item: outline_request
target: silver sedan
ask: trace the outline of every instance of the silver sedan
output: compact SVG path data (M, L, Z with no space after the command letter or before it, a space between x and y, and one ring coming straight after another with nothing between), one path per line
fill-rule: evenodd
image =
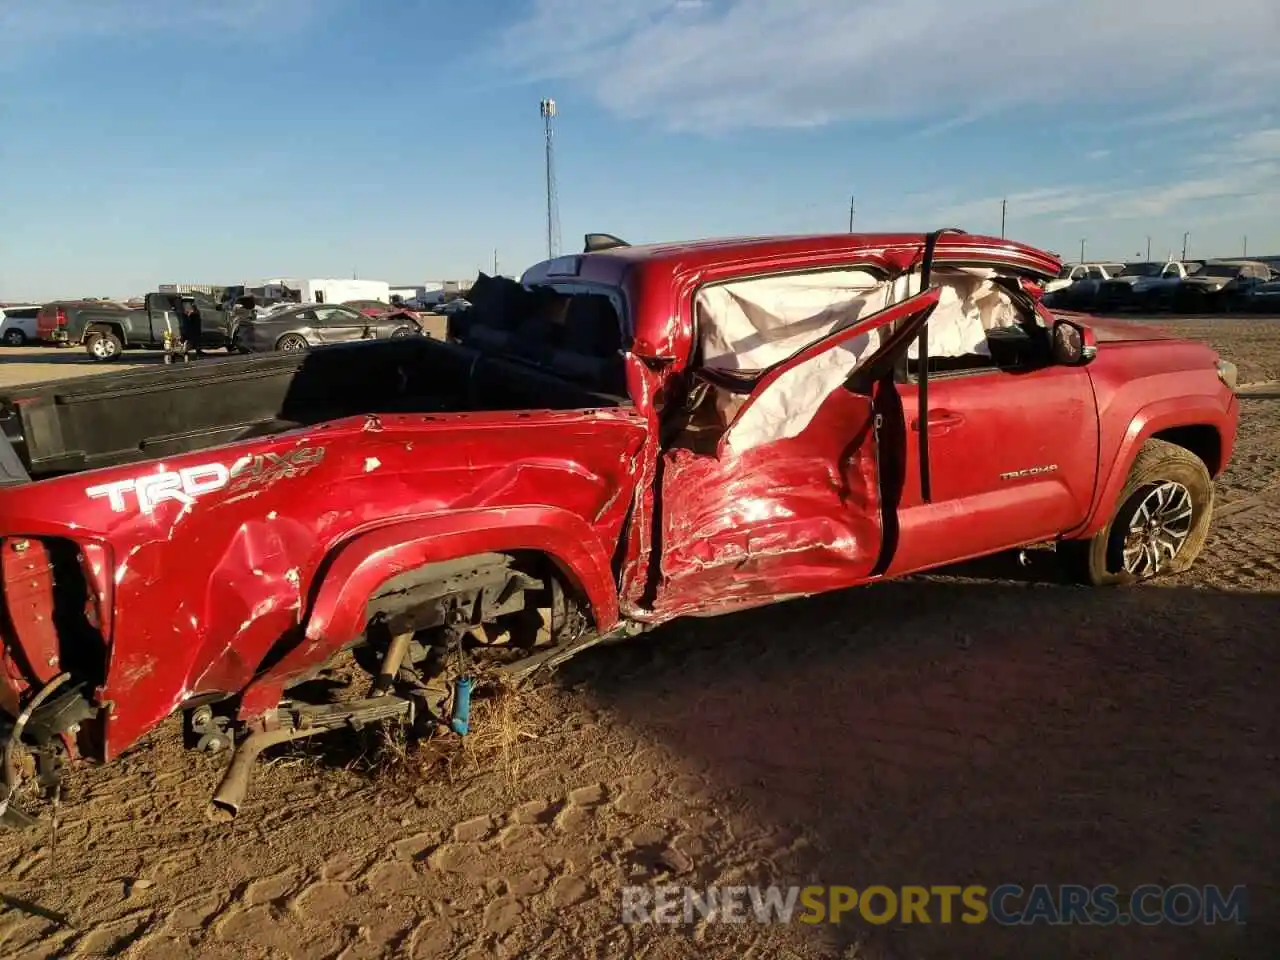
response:
M342 305L305 304L236 320L233 336L236 349L244 353L274 351L295 352L326 344L373 339L388 339L418 335L421 329L407 313L393 313L374 318Z

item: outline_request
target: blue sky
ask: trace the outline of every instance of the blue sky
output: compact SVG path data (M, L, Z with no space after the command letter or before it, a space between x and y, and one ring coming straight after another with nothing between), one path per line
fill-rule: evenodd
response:
M998 233L1001 197L1008 196L1008 235L1075 257L1084 237L1088 259L1111 259L1178 251L1188 230L1192 256L1251 253L1280 253L1280 119L1274 94L1280 78L1280 6L1273 0L1058 0L627 0L489 0L471 5L435 0L3 0L0 9L0 299L131 294L167 281L229 282L269 275L370 277L395 281L470 276L498 255L502 272L517 272L545 255L540 97L558 100L557 159L563 246L573 250L587 231L608 231L633 240L846 229L851 193L860 229L923 229L946 225Z

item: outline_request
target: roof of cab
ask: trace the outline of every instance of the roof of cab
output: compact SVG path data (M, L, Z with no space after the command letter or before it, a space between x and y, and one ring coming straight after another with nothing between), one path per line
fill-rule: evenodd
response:
M676 272L738 263L765 262L809 256L826 260L844 254L854 257L874 252L895 251L914 255L923 249L928 233L856 233L733 237L614 246L601 250L563 255L531 266L524 276L527 283L558 276L575 275L603 280L637 264L662 264ZM1010 240L955 231L941 233L935 248L940 255L995 254L1018 262L1033 272L1055 277L1061 270L1061 260L1053 254Z

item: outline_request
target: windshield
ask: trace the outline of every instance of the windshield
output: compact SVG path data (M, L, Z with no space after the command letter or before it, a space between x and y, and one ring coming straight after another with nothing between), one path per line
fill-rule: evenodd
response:
M1151 262L1126 264L1121 275L1135 277L1150 277L1159 276L1163 268L1163 264Z
M1239 266L1232 264L1222 263L1220 264L1206 264L1197 271L1197 276L1202 276L1224 278L1233 278L1237 276L1240 271Z

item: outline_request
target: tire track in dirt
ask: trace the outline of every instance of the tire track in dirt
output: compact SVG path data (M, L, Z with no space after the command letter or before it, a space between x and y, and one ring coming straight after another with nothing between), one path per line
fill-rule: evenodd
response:
M178 897L158 885L111 884L112 894L78 904L76 930L53 939L48 928L29 929L18 948L41 942L48 955L69 949L71 957L127 951L130 957L214 956L224 947L241 955L329 957L396 956L522 956L559 940L568 955L579 945L599 939L603 953L632 948L634 937L616 922L617 892L624 880L646 881L690 870L733 844L756 840L761 850L777 853L742 821L731 836L710 809L711 786L703 776L670 766L669 759L650 752L649 762L667 773L621 774L621 765L599 764L600 772L620 775L578 781L557 776L561 787L480 814L401 818L402 828L371 837L356 821L387 830L386 818L354 812L328 801L314 808L315 818L334 817L333 844L316 851L293 835L279 839L279 846L329 854L266 872L245 852L250 879L214 885L207 892ZM96 863L98 875L138 860L124 843L105 848ZM215 854L233 838L221 837L209 844ZM432 798L433 806L448 810L444 795ZM180 875L173 886L187 887Z

